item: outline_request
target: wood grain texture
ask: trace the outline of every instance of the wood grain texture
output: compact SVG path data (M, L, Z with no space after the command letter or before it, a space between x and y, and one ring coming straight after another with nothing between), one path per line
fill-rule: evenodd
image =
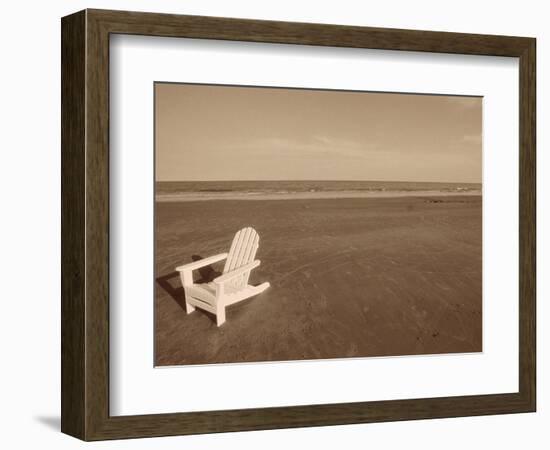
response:
M86 194L85 198L86 212L86 260L87 270L85 283L86 295L86 425L85 439L90 439L95 430L99 429L108 418L109 356L109 171L109 34L101 29L101 21L95 20L87 12L86 67Z
M520 160L519 169L519 285L519 376L520 392L531 406L532 410L536 410L536 41L531 38L520 58L520 131L519 156Z
M476 55L521 56L530 38L471 34L349 26L226 18L118 11L87 10L88 16L93 20L98 20L112 33L245 41L255 42L312 45L341 47L468 54Z
M535 411L536 401L535 352L535 167L535 39L528 38L263 21L99 10L86 10L62 19L62 347L62 431L85 440L109 439L344 424ZM113 33L327 46L520 57L520 203L519 318L520 324L519 393L503 394L236 410L113 417L109 415L109 73L109 33Z
M62 199L61 210L62 252L61 264L62 272L61 284L62 296L61 346L62 360L61 376L62 390L62 403L61 428L63 432L79 437L83 436L85 428L84 417L85 407L85 362L83 357L85 349L85 294L84 289L85 275L85 247L84 243L86 227L84 202L85 198L85 49L85 12L80 12L62 19L62 47L61 51L62 65L62 127L61 132L62 152L61 169L62 177L61 183Z

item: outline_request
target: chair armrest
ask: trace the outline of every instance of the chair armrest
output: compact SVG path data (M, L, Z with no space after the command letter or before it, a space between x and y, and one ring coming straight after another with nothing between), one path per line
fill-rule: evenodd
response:
M198 269L212 264L218 262L227 258L228 253L222 253L217 255L209 257L196 261L177 267L175 270L179 272L186 271L190 271Z
M240 267L239 268L224 274L214 279L213 282L217 284L222 284L251 270L260 265L261 261L260 260L256 260L252 262Z

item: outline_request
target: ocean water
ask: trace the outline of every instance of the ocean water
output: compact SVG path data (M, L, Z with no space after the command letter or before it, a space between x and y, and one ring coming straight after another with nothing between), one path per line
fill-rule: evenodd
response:
M267 194L274 195L279 194L337 192L402 192L431 191L465 193L475 191L481 191L481 183L462 183L375 181L160 181L155 184L156 196L166 196L192 194Z

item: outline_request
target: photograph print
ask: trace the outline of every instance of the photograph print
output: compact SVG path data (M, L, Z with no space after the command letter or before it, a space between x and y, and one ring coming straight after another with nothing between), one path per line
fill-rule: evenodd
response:
M160 366L377 357L482 352L482 97L292 88L213 85L156 82L155 87L155 226L154 365Z

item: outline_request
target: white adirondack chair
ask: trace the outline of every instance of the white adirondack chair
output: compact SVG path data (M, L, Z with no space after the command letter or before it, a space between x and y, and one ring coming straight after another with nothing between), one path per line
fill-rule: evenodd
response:
M185 292L187 314L192 313L197 307L216 315L217 327L225 323L225 307L264 292L270 285L268 281L256 286L248 285L250 271L260 265L260 260L254 260L259 244L259 236L253 228L247 227L237 232L232 242L229 253L223 253L180 266L176 268L180 275ZM196 284L193 281L192 271L226 259L223 274L216 278L212 282Z

